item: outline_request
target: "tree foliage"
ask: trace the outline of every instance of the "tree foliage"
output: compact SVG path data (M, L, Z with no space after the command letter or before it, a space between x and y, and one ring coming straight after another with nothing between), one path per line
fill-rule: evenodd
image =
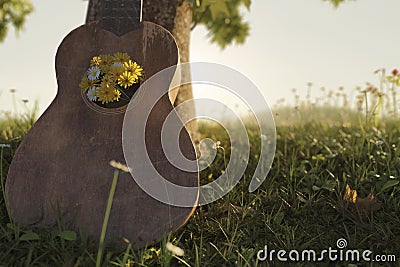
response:
M241 13L241 8L244 7L249 11L251 4L251 0L186 0L191 3L193 7L193 24L192 29L201 24L205 26L209 32L209 36L212 42L217 43L222 49L233 43L241 44L244 43L249 33L250 28L248 22L245 22Z
M250 29L249 24L245 22L241 13L242 7L244 7L248 10L250 10L251 0L185 0L193 5L193 24L192 28L195 28L199 23L205 26L209 32L209 36L212 42L217 43L222 48L224 48L232 43L241 44L245 42L246 38L249 34ZM336 8L347 0L323 0L331 3Z
M322 0L324 1L328 1L336 8L341 4L345 2L347 0Z
M250 28L248 22L244 21L242 13L243 7L250 11L251 0L183 0L192 4L193 10L193 22L192 29L200 24L205 26L209 32L209 36L212 42L217 43L222 49L233 43L240 44L244 43L249 34ZM13 26L17 31L21 30L24 25L26 18L33 10L33 6L30 0L0 0L0 42L4 41L10 26ZM323 0L331 3L335 8L347 0Z
M27 15L33 11L33 6L30 0L0 0L0 42L4 41L7 34L10 26L13 26L17 32L22 29L25 23Z

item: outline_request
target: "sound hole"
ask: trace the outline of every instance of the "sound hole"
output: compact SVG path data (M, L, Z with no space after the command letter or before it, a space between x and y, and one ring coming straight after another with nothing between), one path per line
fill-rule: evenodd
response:
M113 54L98 55L93 56L89 63L89 66L85 72L79 85L85 102L91 107L97 109L119 109L127 106L133 97L134 98L144 78L144 71L140 64L133 59L129 54L122 52L117 52Z

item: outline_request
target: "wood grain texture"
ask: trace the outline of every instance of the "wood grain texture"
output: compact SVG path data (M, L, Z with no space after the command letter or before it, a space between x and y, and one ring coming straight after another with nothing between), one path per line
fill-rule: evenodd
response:
M97 23L82 26L69 34L63 41L58 50L56 58L56 70L59 89L55 99L49 107L26 136L18 149L10 167L6 185L6 195L12 217L20 226L32 228L44 228L55 224L58 210L66 227L91 236L95 241L99 238L114 168L109 166L109 161L114 160L124 163L121 137L124 114L102 114L88 107L82 98L81 92L78 86L92 56L120 52L126 52L142 65L146 73L146 79L161 70L177 63L178 51L172 36L160 26L145 21L138 29L119 37L108 31L102 30ZM123 245L122 238L127 238L138 248L161 239L165 231L175 230L186 222L194 209L188 208L173 207L154 200L139 188L129 173L121 173L116 190L106 237L106 242ZM151 114L146 137L150 158L154 159L156 168L172 182L186 186L198 186L198 174L181 171L169 164L161 149L159 134L164 117L173 109L166 93ZM180 138L182 152L188 159L195 159L195 152L187 131L181 131ZM163 88L153 88L168 92L168 84ZM198 197L193 196L193 207Z
M177 6L181 4L182 0L144 0L143 7L143 20L155 23L159 25L172 32L174 25L174 20ZM101 19L102 3L100 3L104 0L89 0L86 18L86 23L96 22Z

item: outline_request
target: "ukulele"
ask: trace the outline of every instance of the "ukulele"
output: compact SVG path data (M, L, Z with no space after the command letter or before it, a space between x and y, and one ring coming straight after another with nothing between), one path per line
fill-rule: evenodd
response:
M59 47L56 56L56 70L58 89L55 99L24 138L15 154L9 170L6 186L6 196L11 216L18 225L26 228L37 229L54 226L60 217L63 226L99 241L114 170L109 164L110 160L125 163L122 145L122 128L127 105L119 107L104 107L87 100L79 87L82 77L88 69L89 62L94 56L122 52L130 55L144 68L146 81L161 70L178 64L178 49L172 35L162 27L153 23L140 21L140 0L102 0L102 15L100 21L80 26L67 35ZM106 237L106 243L122 246L124 237L129 240L135 249L160 241L167 232L176 230L187 222L194 210L197 203L198 195L193 195L193 207L176 207L158 201L147 194L136 184L131 174L121 172L114 197ZM145 90L161 90L165 92L152 111L146 125L145 141L149 156L159 173L171 182L182 186L199 187L198 172L188 172L177 168L169 162L164 154L161 143L161 129L165 119L171 112L177 117L168 96L171 79L157 88L139 88L133 98L136 102L135 112L140 112L140 107L148 105L146 98L140 99ZM179 143L182 154L191 161L196 159L195 151L188 133L184 127L179 136ZM137 162L130 168L141 168L141 155L136 155Z

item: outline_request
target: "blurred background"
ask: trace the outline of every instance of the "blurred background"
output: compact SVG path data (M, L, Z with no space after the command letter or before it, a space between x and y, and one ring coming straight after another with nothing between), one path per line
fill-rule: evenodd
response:
M234 43L223 48L210 42L209 31L200 23L191 34L190 61L202 61L219 63L234 68L250 78L260 89L271 105L296 105L296 98L305 97L309 94L310 101L318 101L318 97L322 97L341 88L351 99L357 86L365 87L366 82L379 84L379 79L373 71L383 68L391 71L400 60L399 46L400 38L397 19L400 2L395 0L378 1L374 0L349 1L336 8L329 2L318 0L305 1L293 0L265 1L257 0L252 1L249 11L243 5L239 10L250 27L249 34L243 45ZM34 102L38 100L39 114L44 111L55 96L57 91L56 76L54 68L55 53L63 38L73 29L84 23L88 2L79 0L67 1L59 0L45 1L33 0L34 11L28 16L23 30L17 34L11 28L0 46L0 111L23 111L25 105L32 108ZM237 99L227 96L220 90L205 86L194 86L194 98L204 97L217 99L244 111L248 110L240 104Z

